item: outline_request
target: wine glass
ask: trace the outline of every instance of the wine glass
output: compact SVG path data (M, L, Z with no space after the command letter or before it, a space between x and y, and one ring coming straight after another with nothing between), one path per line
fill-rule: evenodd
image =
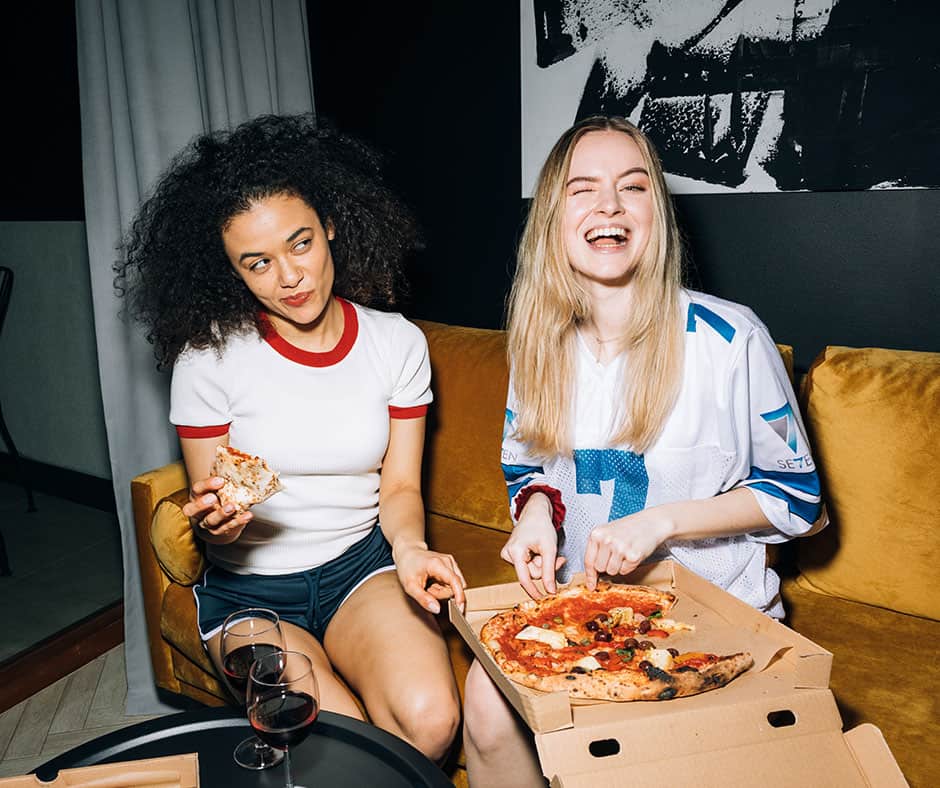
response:
M261 608L250 608L234 612L226 618L221 631L221 656L223 671L236 697L245 703L249 670L258 657L281 651L285 644L279 623L279 616L272 610ZM233 753L234 761L244 768L256 770L264 769L280 763L284 757L283 753L273 749L256 736L250 736L239 743Z
M293 788L289 748L298 744L307 737L319 711L319 691L311 660L306 654L290 651L281 651L266 655L256 660L250 669L247 699L249 722L259 737L271 746L284 751L285 788Z

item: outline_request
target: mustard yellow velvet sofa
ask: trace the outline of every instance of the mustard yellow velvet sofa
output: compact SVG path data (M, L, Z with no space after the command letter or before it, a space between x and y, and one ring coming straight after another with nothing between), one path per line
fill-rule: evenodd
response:
M788 624L834 653L831 683L847 728L866 721L880 727L912 787L940 786L940 763L938 759L940 608L940 354L829 347L819 357L803 381L801 402L815 449L832 523L821 535L791 544L776 559L783 577ZM471 586L511 581L515 574L497 555L511 526L499 458L507 375L504 332L419 322L429 341L435 398L429 417L424 486L429 542L436 549L455 554ZM198 640L191 586L201 574L204 558L179 507L186 501L186 476L179 462L140 475L131 482L151 656L159 688L213 705L230 702ZM469 652L442 615L441 620L461 692L469 661ZM448 770L457 786L467 784L458 740ZM782 356L792 369L790 348L781 347Z

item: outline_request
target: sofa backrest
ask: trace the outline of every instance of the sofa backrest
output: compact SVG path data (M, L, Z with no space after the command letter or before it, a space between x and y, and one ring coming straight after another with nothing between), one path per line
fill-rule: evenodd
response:
M828 347L815 361L804 380L801 395L803 411L822 482L822 492L832 522L818 535L799 542L798 561L803 581L822 592L915 615L940 620L940 353L933 353L867 348Z
M512 530L505 484L500 467L501 441L508 383L505 331L454 326L426 321L415 321L427 336L432 370L432 387L435 399L429 411L427 440L424 460L425 476L424 495L426 508L431 513L507 532Z
M435 400L429 411L428 435L424 460L425 476L424 494L426 508L431 513L503 531L512 531L506 488L500 467L500 454L508 379L505 331L478 329L417 320L428 340L432 371L432 384ZM783 361L792 380L793 356L791 346L778 345Z

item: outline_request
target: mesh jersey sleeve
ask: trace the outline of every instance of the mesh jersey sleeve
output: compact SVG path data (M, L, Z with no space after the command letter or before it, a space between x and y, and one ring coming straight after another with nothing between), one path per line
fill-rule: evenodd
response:
M392 392L389 402L389 409L392 417L424 416L428 404L432 401L431 382L431 370L427 342L423 333L418 327L401 317L399 327L395 334L395 340L392 347L393 369L393 381Z
M541 492L547 495L551 501L553 513L553 523L556 529L560 529L564 520L565 510L560 491L551 484L540 461L530 455L528 447L516 437L517 427L517 408L511 379L510 379L504 418L501 457L502 470L507 486L511 518L515 524L526 501L534 492Z
M212 350L197 351L187 350L177 360L173 369L170 394L170 422L175 425L183 437L207 437L226 433L232 420L229 399L221 384L225 377L221 372L219 359Z
M747 535L754 541L779 542L808 533L825 515L821 500L819 477L810 449L794 392L776 346L766 328L760 323L751 332L731 371L731 399L739 461L736 467L739 479L732 487L748 487L755 495L762 510L776 529Z

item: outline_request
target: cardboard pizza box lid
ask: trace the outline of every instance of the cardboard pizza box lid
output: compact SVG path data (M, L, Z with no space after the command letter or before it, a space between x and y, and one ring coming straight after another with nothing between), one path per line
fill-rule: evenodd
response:
M664 784L679 786L783 786L808 785L844 788L907 785L878 728L866 725L843 734L841 718L828 684L833 654L672 561L647 566L628 581L673 590L680 598L671 616L686 621L679 612L684 598L707 609L703 624L732 627L755 651L755 666L724 687L695 696L660 702L609 702L571 701L565 692L542 693L508 681L477 637L481 626L492 615L528 598L517 582L468 590L465 612L450 604L450 619L500 690L533 730L543 772L556 788L578 788L600 784Z
M676 719L661 719L650 725L628 724L573 728L535 735L541 764L553 788L586 788L600 784L661 784L665 774L669 785L678 788L748 788L757 784L767 788L811 785L817 788L904 788L907 784L879 730L868 724L843 734L837 708L830 690L797 690L788 698L758 699L730 710L720 726L692 715Z
M192 753L179 755L87 766L61 770L53 781L43 782L35 775L26 775L0 779L0 788L199 788L198 754Z

